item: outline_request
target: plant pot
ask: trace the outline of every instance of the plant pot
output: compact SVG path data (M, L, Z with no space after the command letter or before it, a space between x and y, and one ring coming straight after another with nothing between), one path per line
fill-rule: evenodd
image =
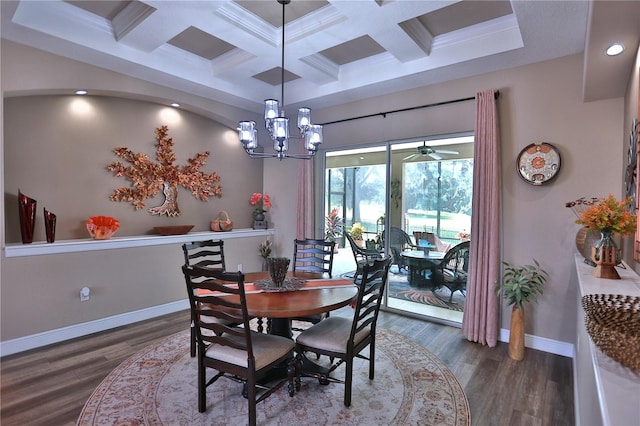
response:
M524 359L525 342L524 331L524 309L519 309L514 305L512 309L508 354L511 359L519 361Z

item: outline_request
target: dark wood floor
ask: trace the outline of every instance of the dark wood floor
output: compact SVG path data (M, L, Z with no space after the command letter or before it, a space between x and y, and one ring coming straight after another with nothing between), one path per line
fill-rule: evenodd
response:
M379 325L405 335L423 345L445 362L457 377L465 390L470 404L472 425L574 425L572 359L528 349L523 362L512 361L507 354L507 345L502 343L492 349L468 342L459 329L388 313L380 312ZM0 419L1 426L22 425L74 425L87 398L107 374L129 356L146 346L188 327L189 319L188 310L132 325L6 357L1 360Z

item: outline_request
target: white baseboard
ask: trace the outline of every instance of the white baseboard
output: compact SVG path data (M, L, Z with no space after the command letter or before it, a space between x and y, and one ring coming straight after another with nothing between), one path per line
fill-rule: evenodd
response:
M0 357L13 354L82 336L110 329L189 308L188 299L182 300L113 316L40 333L6 341L0 342ZM534 349L567 357L574 358L574 344L526 334L525 339L525 346ZM509 342L509 329L500 329L500 341Z
M542 337L525 334L525 346L534 349L567 357L574 358L574 344L550 339ZM509 342L510 331L507 329L500 329L500 341L507 343Z
M178 301L169 303L139 310L116 315L109 317L48 331L35 334L19 338L0 342L0 357L17 353L82 336L149 319L166 314L176 312L182 310L189 309L189 304L188 299Z

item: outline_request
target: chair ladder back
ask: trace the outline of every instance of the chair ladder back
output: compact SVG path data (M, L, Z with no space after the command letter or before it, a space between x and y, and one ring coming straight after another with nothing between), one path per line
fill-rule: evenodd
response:
M359 288L356 305L354 311L354 320L352 326L349 342L353 343L356 335L367 327L371 327L371 333L375 333L375 328L378 314L384 292L387 284L389 269L393 258L388 257L381 259L376 259L364 266L362 278L358 283Z
M331 279L334 257L335 242L331 242L323 240L313 239L294 239L294 259L292 271L304 271L322 273L327 273Z
M190 243L186 243L182 245L183 252L186 265L192 265L210 268L218 268L226 271L226 268L224 250L224 240L207 240L205 241L198 241Z
M211 344L217 344L247 351L249 359L253 359L253 351L250 334L249 319L246 302L246 295L244 287L244 276L241 272L229 273L216 269L184 265L182 269L185 277L195 328L197 345L203 350ZM243 324L244 328L233 327L233 324ZM232 335L242 339L232 339Z

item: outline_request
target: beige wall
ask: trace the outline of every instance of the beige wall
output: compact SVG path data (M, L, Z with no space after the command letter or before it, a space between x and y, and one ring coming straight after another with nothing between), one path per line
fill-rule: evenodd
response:
M25 96L5 99L5 162L6 243L21 242L17 209L17 189L38 201L35 241L45 240L42 212L43 206L57 215L56 235L59 240L87 238L85 223L89 216L104 215L119 218L121 225L117 236L143 235L153 233L153 226L195 224L193 231L208 231L211 219L223 209L234 219L238 228L248 228L251 224L251 206L247 203L250 193L262 190L262 165L248 158L241 148L235 131L201 116L161 105L118 98L94 96ZM113 149L125 146L135 153L144 153L154 162L156 158L155 129L166 124L174 143L175 165L182 166L199 152L210 152L202 172L219 174L223 193L222 198L212 197L206 202L198 200L181 186L178 192L179 217L151 215L146 209L161 205L164 199L161 191L156 198L146 200L146 207L138 212L128 202L111 202L108 197L117 187L129 187L131 182L123 177L114 177L105 166L119 160L126 166L132 165L115 155ZM246 170L238 179L238 170Z
M4 147L5 217L4 236L7 243L21 243L17 210L17 188L38 201L34 242L45 241L42 211L43 206L57 215L56 241L89 238L84 224L88 217L95 215L113 215L122 222L117 237L154 234L153 226L184 224L195 224L193 231L208 231L211 219L221 210L229 211L236 228L250 228L251 220L250 193L262 191L262 163L248 158L239 145L234 131L199 115L151 103L119 98L92 96L10 96L4 100ZM183 262L180 245L163 246L11 258L2 257L2 285L0 290L2 341L185 299L184 286L179 267ZM122 145L136 152L143 152L155 159L154 129L167 124L175 144L176 164L181 165L198 152L211 151L204 171L221 175L222 198L212 198L207 202L198 201L185 189L179 188L178 203L183 214L173 218L151 215L146 209L137 211L128 203L111 202L108 197L115 187L129 186L129 181L112 176L104 167L117 159L111 150ZM234 268L241 262L248 271L261 267L257 247L262 238L232 239L225 244L227 264ZM89 302L80 302L78 294L82 286L91 287L92 297ZM147 201L147 208L160 205L165 198L161 195ZM37 307L24 317L24 306Z
M502 134L503 216L504 259L513 262L528 262L535 256L552 275L545 293L538 304L527 310L527 333L565 342L573 342L575 333L576 289L571 283L577 226L570 210L564 207L565 202L584 196L621 195L622 177L619 172L623 157L625 103L623 98L587 103L581 102L582 56L576 55L547 62L455 81L323 110L314 110L314 121L321 122L470 96L481 90L499 89L502 94L498 102ZM88 313L78 311L87 307L77 302L75 292L55 308L39 299L42 291L66 292L50 284L27 284L29 292L38 294L36 301L51 320L45 327L37 323L14 325L22 319L15 309L5 311L5 304L35 303L17 288L26 284L21 271L34 269L34 259L23 258L16 263L10 274L4 272L9 259L3 259L2 270L2 340L104 316L182 297L180 290L160 291L151 301L142 299L139 290L119 281L129 279L105 270L109 282L119 282L117 290L108 297L100 312ZM334 147L363 144L398 139L472 130L474 121L474 103L459 104L354 121L325 127L326 146ZM272 195L275 205L271 212L271 221L277 230L278 250L288 254L295 232L296 209L297 161L264 160L264 190ZM515 173L515 159L520 149L534 141L548 141L559 148L563 157L563 165L558 179L548 186L534 187L523 182ZM174 274L176 267L154 271L147 256L164 259L169 253L136 249L127 253L128 260L140 256L145 267L136 281L147 288L158 288L147 275ZM26 53L13 45L10 53L2 52L3 87L7 82L13 91L30 90L35 86L17 72L4 74L6 61ZM74 80L84 81L87 66L55 57L56 66L75 71ZM137 94L136 86L125 76L110 76L114 89ZM223 112L227 121L238 121L244 113L231 109ZM41 87L46 87L47 76L43 72L31 77L42 81ZM62 85L60 74L51 77L57 87ZM234 175L239 180L246 178L246 168ZM91 254L66 256L78 264L77 256L88 256L96 261ZM502 328L508 328L509 315L503 315ZM26 281L34 281L41 277L30 272ZM16 191L5 181L5 192ZM82 276L92 276L89 267ZM148 137L146 125L142 136ZM29 55L38 55L27 48Z

